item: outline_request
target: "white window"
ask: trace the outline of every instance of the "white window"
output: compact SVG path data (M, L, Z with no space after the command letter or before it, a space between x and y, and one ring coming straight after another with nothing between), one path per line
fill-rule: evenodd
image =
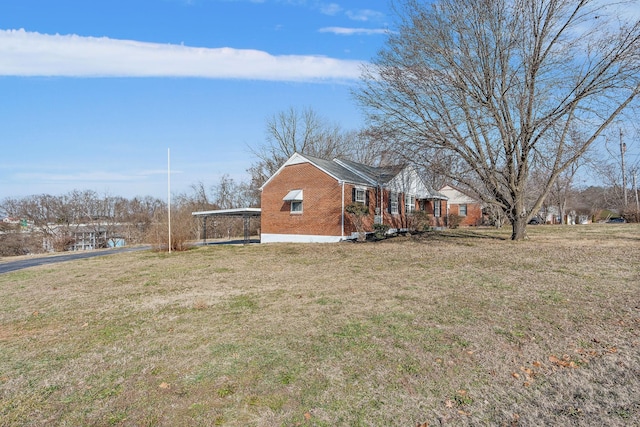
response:
M440 217L441 215L441 204L440 200L434 200L434 217Z
M459 215L462 216L467 216L467 204L460 204L459 207Z
M353 201L360 203L366 203L366 190L361 188L356 188L355 191L355 200Z
M410 213L415 211L415 196L411 195L405 195L405 211L406 213Z
M390 196L390 213L393 214L398 214L398 194L391 191Z
M291 201L291 213L302 213L303 209L302 201Z
M285 201L290 202L290 212L300 214L303 210L302 202L303 202L303 189L295 189L297 190L292 190L288 192L283 199Z

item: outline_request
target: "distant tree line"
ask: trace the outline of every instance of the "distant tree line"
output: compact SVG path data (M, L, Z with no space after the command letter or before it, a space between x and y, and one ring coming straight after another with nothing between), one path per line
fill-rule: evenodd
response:
M0 202L0 255L6 256L47 251L63 251L72 249L78 242L78 237L82 232L96 236L94 248L104 248L116 245L117 240L130 244L150 243L161 249L168 246L168 219L167 202L150 196L127 198L98 193L92 190L75 190L61 195L40 194L23 197L8 197ZM191 215L196 211L226 209L260 205L255 193L248 183L238 182L224 174L218 183L208 186L200 182L191 185L190 191L172 196L172 244L176 250L183 249L193 240L202 237L199 223ZM210 225L207 238L229 238L243 234L243 222L229 218L220 218ZM257 231L257 223L253 231Z
M166 208L165 202L148 196L140 198L127 199L119 196L101 195L91 190L75 190L62 195L39 194L18 198L7 197L0 202L0 211L6 222L0 235L0 254L9 255L41 252L47 250L64 251L73 245L75 235L81 230L101 237L96 240L96 248L107 247L114 242L109 239L124 239L128 245L145 242L148 230L159 213Z

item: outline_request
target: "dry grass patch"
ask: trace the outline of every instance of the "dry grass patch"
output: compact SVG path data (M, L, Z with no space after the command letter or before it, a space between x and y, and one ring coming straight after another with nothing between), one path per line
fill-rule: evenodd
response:
M124 254L42 267L0 275L0 425L317 425L514 425L627 425L640 423L640 229L633 225L595 225L575 227L530 227L528 242L510 242L504 231L482 230L431 233L368 244L218 246L167 255L149 252Z

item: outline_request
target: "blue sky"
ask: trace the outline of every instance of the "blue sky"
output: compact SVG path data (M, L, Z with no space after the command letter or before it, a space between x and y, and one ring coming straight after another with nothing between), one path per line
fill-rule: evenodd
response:
M171 192L187 192L191 184L201 181L207 186L217 183L224 173L238 180L246 179L246 170L254 160L248 147L260 145L265 140L265 122L268 117L289 108L313 108L318 114L351 130L362 126L362 116L349 91L359 82L359 65L370 60L385 43L385 32L393 20L386 0L1 0L0 15L0 199L44 193L61 194L74 189L89 189L110 195L167 197L167 148L171 149Z

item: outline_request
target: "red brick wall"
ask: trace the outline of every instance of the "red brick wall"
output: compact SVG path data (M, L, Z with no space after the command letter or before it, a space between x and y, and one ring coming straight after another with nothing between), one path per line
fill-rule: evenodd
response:
M432 227L442 227L446 226L446 225L447 200L429 200L424 202L424 210L430 215L429 222ZM434 214L435 211L434 206L435 203L439 203L441 208L440 211L440 216L436 217Z
M342 204L342 186L336 180L309 163L302 163L287 166L263 188L261 202L261 232L267 234L289 234L341 236ZM392 228L403 229L409 226L405 212L404 197L400 196L398 202L398 214L389 213L390 193L384 190L383 199L383 222ZM303 189L303 213L290 213L291 203L281 200L290 190ZM365 230L369 232L373 231L375 208L379 203L379 196L373 188L367 188L370 214L364 221ZM441 202L441 216L437 218L433 217L433 200L426 203L426 210L431 216L431 226L444 226L447 209L446 201ZM349 237L356 229L348 214L344 214L344 236ZM344 184L344 207L353 202L353 185ZM416 202L415 210L419 210L419 203Z
M267 234L296 234L341 236L342 203L341 186L336 180L309 163L302 163L287 166L263 188L261 200L261 232ZM303 213L290 213L290 202L281 200L290 190L303 189ZM344 200L346 205L351 202L351 192L350 187L348 191L349 198Z
M479 204L475 203L468 203L467 206L467 214L464 218L463 216L460 226L474 226L481 225L482 221L482 210ZM452 214L459 215L459 204L449 204L449 213Z
M384 208L382 209L383 223L388 225L392 228L403 228L407 227L406 217L404 214L405 209L404 200L400 195L398 203L398 214L392 214L389 212L390 198L390 192L385 190L383 193L383 204ZM374 229L375 213L376 206L380 205L379 194L374 188L367 188L370 215L364 219L364 227L366 232L373 232ZM352 193L354 185L345 184L345 207L354 201ZM345 222L345 235L349 235L353 232L356 232L356 228L352 223L348 215L346 215Z

